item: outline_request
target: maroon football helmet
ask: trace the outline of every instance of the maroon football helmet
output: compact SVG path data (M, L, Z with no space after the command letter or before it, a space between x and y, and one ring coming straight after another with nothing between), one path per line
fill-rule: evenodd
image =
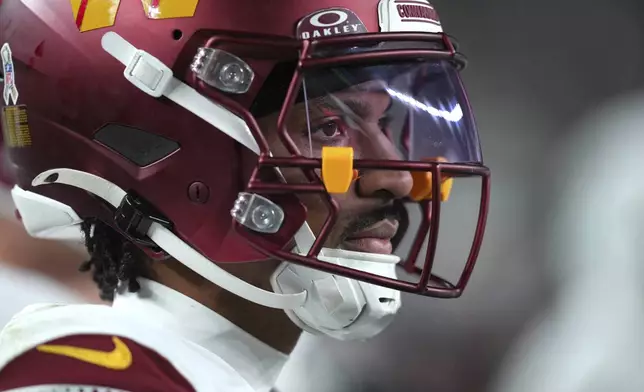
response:
M400 291L443 298L460 296L472 273L483 237L489 196L489 170L483 165L476 125L458 72L466 65L452 38L444 34L437 14L427 1L376 0L296 1L216 0L96 1L89 0L5 1L0 7L0 31L3 41L4 95L1 104L5 142L18 189L61 203L76 219L99 218L156 257L164 257L164 248L147 234L151 223L159 224L212 262L231 263L276 259ZM448 199L454 179L473 176L481 178L480 210L470 252L459 280L451 283L431 273L439 232L441 203ZM393 251L402 235L414 236L410 252L399 265L419 276L416 282L378 274L342 262L345 258L376 262ZM415 234L405 225L404 204L419 204L424 214ZM112 204L106 194L117 188L126 192ZM426 239L426 253L419 257Z

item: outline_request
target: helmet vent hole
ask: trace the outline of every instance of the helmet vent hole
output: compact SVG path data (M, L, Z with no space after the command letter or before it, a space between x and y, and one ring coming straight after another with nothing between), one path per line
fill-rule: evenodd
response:
M181 30L177 29L176 29L172 31L172 38L177 41L181 39L183 35L183 33Z
M379 298L379 302L384 304L385 303L389 303L394 302L394 299L391 298L381 297Z
M51 173L44 181L44 183L54 183L58 180L59 176L59 174L57 173Z

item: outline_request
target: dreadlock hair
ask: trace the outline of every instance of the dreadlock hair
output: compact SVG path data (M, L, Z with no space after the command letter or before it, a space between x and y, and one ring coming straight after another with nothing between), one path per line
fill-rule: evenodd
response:
M129 292L138 292L140 288L137 278L148 276L147 265L147 256L139 248L110 226L97 219L88 219L81 223L81 228L90 257L88 261L83 262L78 271L85 272L92 271L92 277L100 291L99 295L102 300L110 301L114 299L115 292L121 283L127 284Z

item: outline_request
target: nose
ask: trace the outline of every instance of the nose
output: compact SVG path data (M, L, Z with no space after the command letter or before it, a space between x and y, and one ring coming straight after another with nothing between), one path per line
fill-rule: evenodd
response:
M358 196L365 197L378 197L388 199L397 199L407 197L413 188L413 179L410 172L406 171L384 170L376 170L367 170L361 174L357 183L356 190ZM373 140L370 147L369 155L375 159L392 160L398 160L402 159L393 145L383 134Z
M408 196L413 186L413 180L410 173L406 171L380 170L365 171L358 179L356 190L358 196L365 197L374 197L386 199L399 199Z

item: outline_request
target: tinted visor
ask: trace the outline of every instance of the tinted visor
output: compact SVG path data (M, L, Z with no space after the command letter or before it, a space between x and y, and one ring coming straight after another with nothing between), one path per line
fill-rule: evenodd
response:
M287 120L288 133L305 157L319 157L323 146L338 146L353 147L356 159L374 159L420 161L441 157L443 161L455 163L480 163L482 159L478 135L466 96L455 66L449 61L437 60L420 62L364 66L346 66L309 70L304 73L301 93Z

